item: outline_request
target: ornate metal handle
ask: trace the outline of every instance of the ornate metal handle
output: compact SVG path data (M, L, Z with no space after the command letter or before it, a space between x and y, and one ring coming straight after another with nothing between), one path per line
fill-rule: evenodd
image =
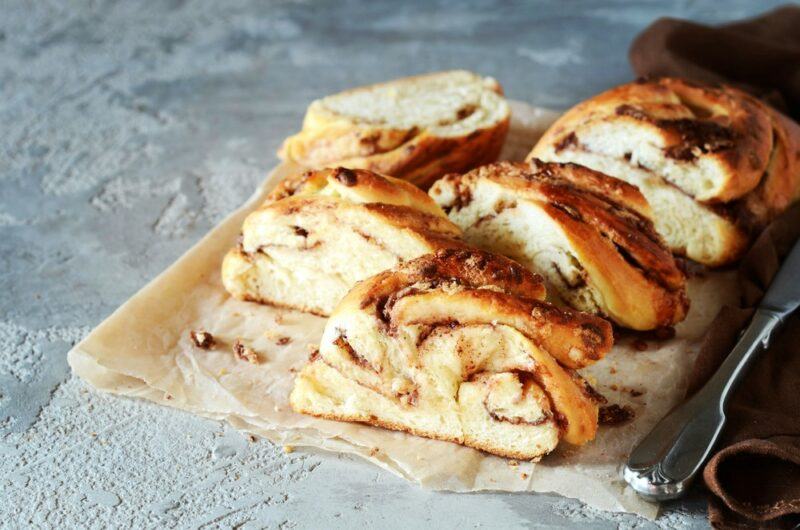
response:
M725 406L732 391L746 372L746 368L761 348L766 347L772 332L781 322L782 313L760 308L756 313L734 348L711 379L689 400L676 408L660 421L650 433L633 450L623 471L623 478L641 495L652 500L665 500L677 498L684 493L710 453L719 436L725 421Z

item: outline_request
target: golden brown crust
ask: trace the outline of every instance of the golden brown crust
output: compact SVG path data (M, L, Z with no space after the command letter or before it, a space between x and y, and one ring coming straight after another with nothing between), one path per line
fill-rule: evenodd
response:
M680 226L680 215L671 221L657 219L656 223L675 253L682 254L709 266L721 266L733 262L743 254L753 236L800 196L800 163L798 159L798 125L752 96L729 86L704 86L673 78L664 78L622 85L576 105L553 124L528 156L563 161L573 160L618 167L613 176L636 180L635 171L647 172L652 183L641 188L656 208L658 187L670 186L694 203L691 207L695 212L693 221L703 228ZM661 162L653 162L654 152L661 148ZM597 137L608 137L610 132L616 135L612 141L604 142ZM670 208L669 204L657 205L663 211ZM675 203L674 208L686 207ZM647 154L643 146L649 145Z
M544 302L545 290L541 277L529 271L517 263L500 255L473 249L445 249L423 256L389 271L385 271L358 285L341 301L337 311L372 311L389 325L396 319L399 325L415 323L428 324L448 320L471 324L488 320L497 323L504 323L525 331L534 341L542 345L566 367L581 368L601 359L610 349L613 343L610 324L601 318L567 309L561 309ZM425 303L425 290L433 288L443 282L450 283L464 289L430 298L431 304ZM418 297L417 303L403 303L404 297ZM417 284L425 286L419 290L411 287Z
M463 198L480 193L476 190L481 181L494 183L502 191L506 208L515 207L518 200L536 205L559 226L567 238L576 259L588 274L584 281L599 293L602 305L599 309L623 326L639 329L651 329L674 324L685 317L689 305L685 290L686 279L648 217L649 205L636 187L579 165L567 163L546 163L533 158L530 165L505 162L488 165L463 175L448 175L430 191L433 196L455 198L454 204L441 203L455 221L463 220L467 239L476 231L480 231L483 221L500 213L497 205L482 203L480 211L462 219L459 215L461 209L473 203ZM514 256L526 263L534 263L534 256ZM523 212L513 214L518 223L524 223ZM480 213L479 222L472 222L472 218ZM515 242L514 247L522 247L524 242ZM445 187L455 190L444 194ZM580 287L565 285L566 290Z
M350 158L331 163L353 168L362 168L403 178L425 190L442 175L452 172L463 172L487 163L497 160L508 132L510 121L510 117L490 128L478 129L465 136L454 138L442 138L427 134L418 135L400 147L392 151L367 157Z
M515 296L526 299L541 300L545 297L545 289L541 277L529 271L514 261L499 255L477 250L478 249L459 249L442 250L407 263L395 270L385 271L372 278L371 282L360 288L359 294L348 298L360 297L365 301L373 301L392 292L398 291L413 284L442 278L455 279L463 286L475 288L494 285Z
M773 148L767 168L757 187L732 206L733 214L750 233L757 233L800 197L800 126L794 121L768 106L763 105L771 120L774 137Z
M364 211L388 224L397 228L407 229L420 236L441 236L453 238L460 238L460 230L443 215L433 215L410 206L388 204L384 203L356 203L336 197L316 195L297 195L271 203L267 203L244 221L243 230L248 231L263 222L263 218L295 215L301 212L308 214L328 210L334 210L344 212L348 210Z
M288 177L276 186L268 196L267 203L297 196L311 196L328 195L339 196L358 203L380 203L407 206L428 214L444 217L443 213L430 197L416 186L406 181L364 169L350 169L341 167L311 170Z
M599 196L602 201L612 202L623 210L632 209L649 223L649 219L652 215L650 205L637 187L624 181L576 164L566 163L548 163L531 157L528 161L529 167L517 166L532 174L532 178L543 180L549 180L555 183L570 183L574 189L579 190L583 193ZM655 236L654 228L650 225L646 230Z
M308 109L302 131L286 140L278 153L281 158L295 161L307 167L341 166L356 169L365 169L398 177L425 188L446 172L460 172L497 159L507 134L510 123L510 112L506 103L500 97L496 104L503 108L499 115L466 127L464 131L456 134L441 135L436 132L436 128L422 124L398 128L388 123L341 115L324 107L323 100L316 100ZM394 86L398 89L418 82L423 83L428 79L453 75L466 76L465 82L483 84L482 90L502 96L502 89L496 81L463 72L440 72L431 74L416 76L349 90L331 97L336 98ZM454 117L455 123L470 119L479 102L466 104ZM397 109L410 114L411 109Z
M462 424L463 434L454 437L453 432L413 427L419 423L388 419L435 409L460 418L474 400L459 401L467 386L483 397L484 421L495 425L510 424L525 429L543 427L571 444L583 444L594 438L597 428L598 409L597 394L571 367L587 366L609 352L613 341L610 324L600 318L553 306L541 300L545 294L539 277L506 258L477 250L443 250L406 262L357 284L340 303L328 322L317 356L298 374L290 402L296 411L339 420L356 421L467 445L506 457L531 458L544 454L533 445L528 452L510 449L499 440L476 437ZM498 378L515 381L524 396L535 388L546 404L532 420L516 414L494 414L486 402ZM474 348L452 336L465 337L460 330L472 330L482 336L480 344L500 343L500 333L510 333L520 350ZM435 376L438 382L422 389L417 386ZM316 373L316 366L336 375L327 377ZM352 394L342 377L360 396L344 399ZM432 337L453 342L428 342ZM455 417L431 425L449 424ZM330 389L342 397L327 396ZM338 399L349 402L336 405Z
M628 123L648 130L663 140L665 157L680 161L695 162L700 158L716 160L727 176L724 183L708 200L716 202L726 202L740 197L755 188L766 168L772 147L771 123L763 104L741 91L725 86L715 88L697 85L679 79L664 78L651 81L631 83L614 88L578 104L562 116L541 139L539 143L550 144L558 150L580 142L581 128L601 122Z
M398 262L440 249L465 247L460 231L425 193L407 182L365 171L337 168L309 172L300 179L282 184L264 204L244 220L240 245L230 251L223 262L222 275L225 288L236 298L273 305L289 307L325 316L353 283ZM353 245L363 250L359 261L351 266ZM306 272L295 273L298 268Z

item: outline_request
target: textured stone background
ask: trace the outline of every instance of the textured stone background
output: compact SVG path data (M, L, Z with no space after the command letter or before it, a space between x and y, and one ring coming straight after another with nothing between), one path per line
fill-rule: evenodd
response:
M462 67L498 77L510 97L559 109L631 77L625 54L631 38L652 19L666 14L708 21L728 20L771 7L774 1L543 2L521 5L499 2L360 2L77 1L0 1L0 299L0 526L148 526L277 528L538 526L653 527L635 516L602 514L557 496L496 494L460 495L424 491L357 460L333 455L286 454L264 441L253 443L222 425L146 403L98 394L70 375L65 358L68 348L246 198L276 160L274 153L282 138L298 128L305 106L313 98L354 85L431 70ZM655 526L692 527L704 525L702 500L698 495L668 507Z

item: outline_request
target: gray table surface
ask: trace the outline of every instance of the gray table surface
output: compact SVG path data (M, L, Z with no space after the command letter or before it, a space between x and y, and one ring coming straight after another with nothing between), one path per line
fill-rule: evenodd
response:
M510 97L553 108L564 108L607 87L631 79L625 51L633 36L656 16L669 15L708 21L729 20L771 7L775 2L728 1L540 2L525 5L502 2L265 2L154 1L0 1L0 308L0 526L7 527L241 527L245 528L584 527L704 527L704 501L699 494L668 506L655 524L633 515L602 513L558 496L490 493L466 495L426 491L354 458L327 454L287 453L265 441L253 443L226 426L144 402L99 394L70 374L64 355L71 346L245 199L273 165L280 140L298 128L306 105L315 97L355 85L438 69L467 68L499 78Z

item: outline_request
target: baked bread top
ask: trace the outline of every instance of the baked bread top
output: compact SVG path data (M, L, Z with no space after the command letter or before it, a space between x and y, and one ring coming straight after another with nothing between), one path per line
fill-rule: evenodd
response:
M334 166L368 169L408 180L425 188L442 174L452 171L464 171L497 158L507 133L510 117L510 108L502 96L502 89L494 79L482 77L470 72L459 70L415 76L349 90L314 101L308 108L301 132L286 139L279 153L281 158L294 161L311 168Z
M460 231L425 193L406 182L365 171L337 168L320 170L283 183L262 206L245 218L239 245L228 253L223 263L222 272L224 286L235 297L252 301L290 307L327 316L342 296L358 281L398 263L441 248L464 247Z
M412 184L404 180L380 174L367 170L338 167L334 168L308 171L285 179L268 195L267 203L293 197L337 197L357 204L376 203L409 207L430 215L446 218L445 214L427 194Z
M599 397L572 368L586 366L605 356L613 342L610 324L600 318L553 306L541 300L545 294L541 279L511 260L482 251L450 249L429 254L376 275L356 285L339 304L326 325L319 350L297 376L290 400L295 411L333 419L363 422L466 445L511 458L537 458L553 450L561 438L571 444L583 444L594 438L597 429Z
M734 88L702 86L677 79L665 78L623 85L580 103L555 122L536 145L529 156L549 161L576 162L639 186L653 208L656 228L674 252L709 266L725 265L737 260L747 248L749 240L800 195L800 127L760 101Z
M587 100L574 107L558 120L541 141L557 146L584 145L589 150L618 158L627 158L649 170L657 172L671 183L700 201L726 202L743 196L757 186L768 165L773 143L771 119L764 105L742 91L728 87L707 87L672 78L637 82L619 86Z
M544 301L546 291L542 278L513 261L500 255L474 249L443 249L378 274L354 287L337 307L334 322L347 316L366 312L390 326L400 323L433 324L447 322L466 324L485 321L508 325L523 330L560 362L570 368L582 368L599 360L609 351L613 342L609 324L602 319L583 313L556 307Z
M487 165L462 175L449 175L436 182L429 193L464 232L465 240L482 248L505 254L545 277L564 301L578 309L605 315L624 327L648 329L671 325L685 318L688 306L685 290L685 277L651 222L649 204L635 186L579 165L568 163L547 163L534 159L528 164L504 162Z

